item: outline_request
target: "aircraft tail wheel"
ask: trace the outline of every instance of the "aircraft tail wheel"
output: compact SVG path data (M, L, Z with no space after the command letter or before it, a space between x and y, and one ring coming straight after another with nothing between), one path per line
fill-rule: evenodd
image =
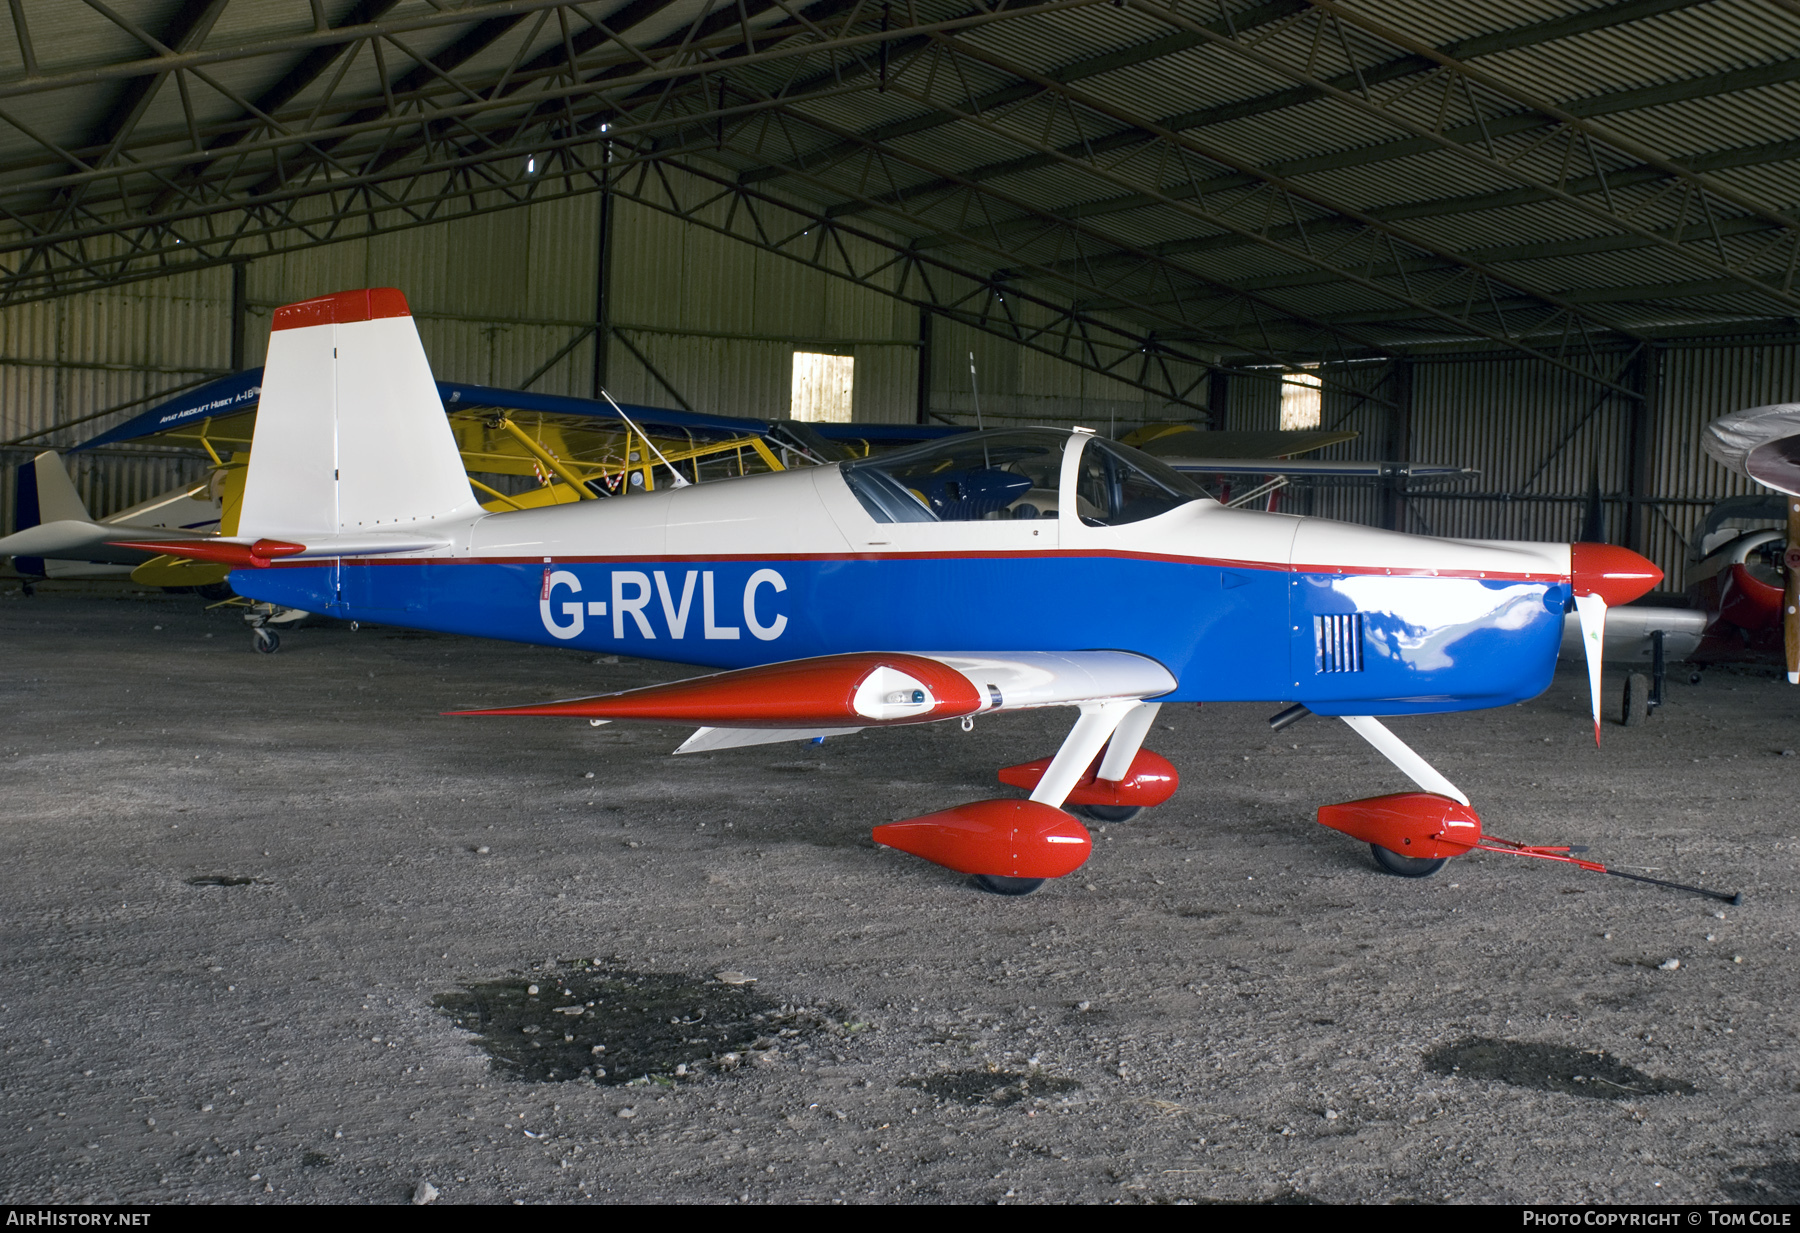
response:
M1623 725L1628 727L1641 725L1647 720L1650 711L1649 702L1651 691L1651 682L1648 676L1638 673L1632 673L1627 676L1623 691L1621 721Z
M1038 889L1046 879L1040 878L1026 878L978 874L972 877L973 884L978 888L991 893L1006 896L1020 896L1028 894Z
M34 597L36 588L34 581L26 580L21 584L21 592L26 597Z
M1436 873L1447 863L1447 858L1420 858L1401 855L1377 844L1370 844L1371 851L1377 864L1387 873L1406 878L1424 878Z
M1108 823L1127 822L1142 812L1144 807L1138 806L1082 805L1076 807L1076 811L1096 821Z
M1699 670L1690 673L1688 680L1690 685L1698 685L1702 679L1702 674Z
M272 654L279 650L280 639L277 633L262 627L258 627L253 630L253 646L256 651L263 654Z

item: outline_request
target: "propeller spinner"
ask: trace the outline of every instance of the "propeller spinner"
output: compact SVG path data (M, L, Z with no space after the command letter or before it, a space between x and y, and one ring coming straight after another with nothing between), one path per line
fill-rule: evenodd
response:
M1571 543L1571 580L1588 672L1596 747L1600 744L1601 679L1606 612L1609 606L1628 603L1653 589L1664 577L1663 571L1647 559L1629 549L1607 544ZM1790 664L1795 662L1790 651Z

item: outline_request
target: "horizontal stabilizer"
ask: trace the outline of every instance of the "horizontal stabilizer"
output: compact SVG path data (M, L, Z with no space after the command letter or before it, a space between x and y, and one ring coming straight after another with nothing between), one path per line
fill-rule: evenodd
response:
M263 568L276 559L293 558L320 559L428 551L449 546L446 539L406 534L367 534L363 535L320 537L303 544L273 539L220 538L212 537L178 541L162 541L113 539L112 545L187 559L221 563L240 568ZM110 534L120 534L115 527Z
M706 752L723 749L854 734L862 728L788 729L701 727L673 752L680 754Z
M121 527L92 522L66 519L39 524L0 539L0 555L18 555L85 559L97 550L102 552L121 535ZM185 532L158 530L157 534L185 541L190 538ZM134 555L120 559L135 561L141 558Z
M187 541L113 540L113 546L192 560L208 561L240 568L250 567L265 568L274 560L299 554L305 550L304 545L275 540L261 539L248 543L225 539L210 538Z

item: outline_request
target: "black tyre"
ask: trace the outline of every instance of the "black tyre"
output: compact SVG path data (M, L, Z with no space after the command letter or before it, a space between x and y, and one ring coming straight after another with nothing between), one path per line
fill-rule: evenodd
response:
M219 602L233 598L237 594L226 582L218 582L194 588L195 592L203 599L213 602Z
M26 580L21 584L21 592L26 597L31 597L35 595L36 591L36 585L34 581Z
M1647 720L1650 712L1649 701L1652 683L1646 674L1632 673L1627 675L1622 694L1621 719L1623 726L1639 726Z
M1077 811L1091 819L1105 823L1124 822L1131 820L1144 810L1142 806L1124 806L1086 805L1076 807Z
M272 654L278 651L280 646L280 637L276 632L258 626L253 632L253 646L256 651L263 654Z
M1371 851L1377 864L1387 873L1406 878L1424 878L1436 873L1447 863L1447 858L1419 858L1404 856L1379 845L1371 844Z
M1006 896L1019 896L1031 893L1039 888L1046 880L1041 878L1021 878L996 875L982 875L978 874L973 876L972 881L976 887L990 893Z

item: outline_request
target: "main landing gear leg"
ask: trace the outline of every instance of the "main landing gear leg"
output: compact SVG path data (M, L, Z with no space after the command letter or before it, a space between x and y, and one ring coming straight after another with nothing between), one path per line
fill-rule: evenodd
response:
M1123 764L1127 769L1148 731L1156 709L1132 701L1081 704L1079 718L1028 799L1058 809L1108 741L1125 737L1132 744ZM1027 894L1039 888L1046 879L977 874L972 879L976 886L992 893L1013 896ZM1148 716L1139 722L1135 713L1148 710ZM1127 728L1127 724L1136 729L1135 738Z
M1029 797L1033 801L1060 808L1088 767L1132 712L1145 709L1137 700L1081 703L1079 718ZM1146 733L1154 712L1153 707L1123 764L1127 769Z
M1128 774L1161 708L1161 703L1145 702L1127 714L1118 726L1108 744L1095 776L1099 781L1116 782ZM1111 823L1128 821L1143 811L1143 806L1091 804L1079 807L1081 812L1098 821Z
M1465 794L1373 716L1342 716L1343 721L1427 793L1447 797L1465 806L1471 804ZM1370 848L1376 861L1385 871L1404 877L1417 878L1429 876L1443 867L1446 859L1410 857L1373 843Z

